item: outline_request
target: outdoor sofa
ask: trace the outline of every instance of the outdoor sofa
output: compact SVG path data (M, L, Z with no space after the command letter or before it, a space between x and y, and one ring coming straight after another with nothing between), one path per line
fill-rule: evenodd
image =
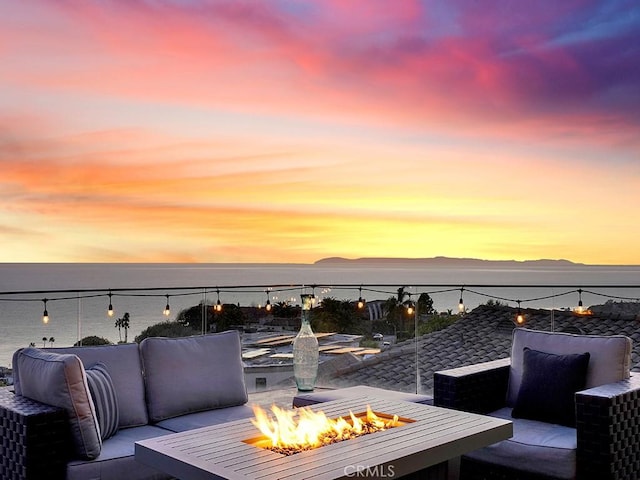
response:
M469 453L461 460L461 479L547 480L552 479L637 480L640 476L640 377L630 374L631 339L624 336L596 336L555 333L516 328L513 333L511 358L434 373L434 405L502 417L514 421L514 434L512 438ZM589 357L585 366L585 353Z
M147 338L141 342L107 346L36 349L30 348L18 350L13 359L15 393L8 388L0 390L0 433L2 440L0 476L3 480L24 479L109 480L165 479L170 477L134 460L134 442L141 440L253 416L245 386L239 333L235 330L221 333L175 339L163 338Z

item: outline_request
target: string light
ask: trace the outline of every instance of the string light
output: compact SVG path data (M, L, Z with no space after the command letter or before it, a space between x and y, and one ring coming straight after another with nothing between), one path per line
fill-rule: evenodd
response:
M519 300L517 300L518 307L517 309L516 318L516 322L518 325L522 325L524 322L524 316L522 313L520 305L521 305L521 301Z
M163 313L165 316L169 316L170 314L169 296L167 293L166 296L167 302L164 310Z
M114 312L112 304L112 294L110 290L108 294L109 298L109 303L107 311L107 315L110 317L113 317L114 313Z
M357 305L357 308L360 310L364 309L365 301L362 296L362 287L360 287L359 290L359 297Z
M623 285L589 286L589 289L577 288L541 296L517 300L476 290L474 287L493 288L501 288L514 287L514 285L468 285L461 287L454 285L441 285L445 287L454 287L436 291L426 291L430 295L439 293L459 291L460 297L458 308L466 310L463 297L465 292L505 303L517 303L519 311L514 319L514 323L522 324L527 322L527 315L522 313L521 303L536 302L569 295L573 295L577 292L579 296L577 304L572 310L577 314L585 315L592 313L583 303L582 293L624 301L639 302L640 298L631 296L624 296L601 293L592 289L597 288L609 289L613 288L630 289L640 289L640 285ZM274 303L280 302L279 298L286 296L286 291L302 288L326 288L321 285L295 285L289 284L284 288L280 285L275 286L267 285L260 286L258 292L263 292L267 294L267 311L273 311ZM109 306L107 312L109 316L114 315L112 300L113 294L109 288L106 295L103 290L99 292L95 290L83 290L75 293L70 299L75 299L108 296ZM358 290L359 294L358 303L362 300L365 305L365 301L362 297L362 291L365 287L363 283L354 285L341 284L331 286L335 289ZM210 306L215 312L220 312L224 309L220 298L220 290L212 287L204 287L214 291L218 294L217 304ZM29 301L42 301L44 305L44 313L42 318L44 323L48 322L49 318L47 307L49 299L40 299L34 298ZM167 305L169 305L169 294L149 294L129 293L123 294L117 293L121 296L152 296L156 297L164 295L167 297ZM9 301L25 301L20 298L4 298L11 292L0 292L0 302ZM517 285L515 287L540 288L546 287L555 288L561 287L558 285ZM259 286L237 286L226 287L230 291L255 288ZM391 295L394 293L387 290L375 290L369 285L366 290L372 292ZM25 293L69 293L65 291L52 290L37 292L22 292ZM409 306L406 301L403 306L405 310L415 312L415 303ZM132 291L155 290L147 288L133 288ZM278 288L273 294L274 302L270 301L272 288ZM435 287L439 284L430 284L428 285L419 285L419 287ZM193 295L193 293L178 293L175 295ZM60 297L53 300L66 300L66 297ZM284 302L286 303L295 301L295 297ZM243 293L255 293L251 290ZM382 285L387 288L393 285ZM400 294L403 289L398 289Z
M458 308L459 313L464 313L465 309L463 298L463 294L464 288L463 286L460 290L460 297L459 301Z
M265 306L266 311L269 312L272 310L272 305L270 301L268 290L264 292L267 294L267 298Z
M216 290L217 294L217 302L214 308L215 311L217 312L221 312L222 310L222 305L220 299L220 293L219 289Z
M409 299L407 303L407 314L409 315L413 315L414 311L414 305L411 299L411 293L409 293Z
M49 321L49 315L47 309L47 303L48 299L46 298L45 298L42 300L44 304L44 308L42 320L44 324L47 324Z
M582 293L582 289L578 289L579 298L577 310L578 313L581 314L584 312L583 304L581 295Z

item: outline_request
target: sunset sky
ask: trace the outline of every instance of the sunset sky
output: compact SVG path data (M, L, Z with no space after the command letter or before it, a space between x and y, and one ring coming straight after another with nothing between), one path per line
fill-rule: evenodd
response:
M591 264L640 264L640 1L603 1L407 0L226 1L206 0L0 0L0 262L311 262L324 257L470 257L492 259L563 258Z

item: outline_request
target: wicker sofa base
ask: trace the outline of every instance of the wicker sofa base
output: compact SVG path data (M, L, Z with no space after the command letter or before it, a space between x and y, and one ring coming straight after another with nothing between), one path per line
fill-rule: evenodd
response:
M41 404L20 396L16 396L9 388L0 388L0 478L4 480L23 480L29 478L64 479L67 460L69 456L68 447L70 443L66 412L62 409Z

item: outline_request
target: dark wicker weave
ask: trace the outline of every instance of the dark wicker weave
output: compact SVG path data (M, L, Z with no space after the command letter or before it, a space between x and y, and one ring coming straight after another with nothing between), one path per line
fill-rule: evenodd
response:
M468 366L434 373L434 405L465 411L484 414L498 409L504 406L509 374L510 361L508 358L501 360Z
M577 480L640 480L640 377L632 375L630 379L582 391L576 394L577 464ZM434 405L481 413L487 413L505 406L508 371L508 360L504 360L434 373ZM461 464L461 480L550 480L550 477L512 470L507 468L463 457Z
M0 388L0 435L2 443L0 454L0 480L10 480L63 479L69 452L69 440L68 424L64 410L44 404L16 395L8 388Z
M640 479L640 374L632 375L631 379L586 390L576 394L577 443L578 441L577 458L578 478L627 479Z

